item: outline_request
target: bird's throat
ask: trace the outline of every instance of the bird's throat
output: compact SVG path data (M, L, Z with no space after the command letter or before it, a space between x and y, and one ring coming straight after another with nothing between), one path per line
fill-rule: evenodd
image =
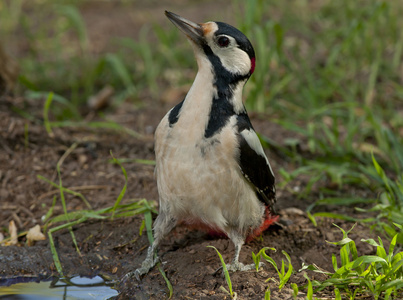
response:
M208 59L204 58L198 58L199 70L196 76L193 84L185 98L184 102L178 105L178 111L174 119L172 114L171 119L178 122L178 126L188 131L188 138L192 140L199 140L205 138L210 138L221 131L223 127L227 124L231 116L245 113L245 109L242 100L242 92L246 79L238 76L233 76L227 72L219 72L220 68L217 69ZM204 59L204 61L199 60Z

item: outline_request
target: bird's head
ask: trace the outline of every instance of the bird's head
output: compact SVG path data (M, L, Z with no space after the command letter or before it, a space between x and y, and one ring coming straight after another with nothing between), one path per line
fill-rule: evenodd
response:
M210 22L197 24L171 12L166 11L165 13L169 20L185 34L193 44L197 61L200 69L205 64L207 58L216 74L223 74L223 76L246 80L254 72L255 64L255 55L253 47L247 37L239 30L232 26L222 22Z

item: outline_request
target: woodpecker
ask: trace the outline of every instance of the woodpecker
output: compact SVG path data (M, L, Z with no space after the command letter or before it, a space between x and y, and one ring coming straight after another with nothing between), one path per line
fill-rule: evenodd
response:
M275 201L275 177L261 144L254 130L242 100L242 88L255 70L255 55L253 47L247 37L237 29L223 22L210 22L197 24L171 12L165 11L166 17L184 33L191 42L198 65L198 71L193 84L184 100L171 109L165 116L157 127L155 135L156 174L159 197L159 213L154 224L154 243L148 248L147 256L141 267L132 273L137 279L148 272L157 262L157 248L161 241L177 224L181 223L224 234L235 244L235 254L233 260L227 267L230 271L243 271L253 269L255 265L245 265L238 261L242 244L258 235L277 219L273 208Z

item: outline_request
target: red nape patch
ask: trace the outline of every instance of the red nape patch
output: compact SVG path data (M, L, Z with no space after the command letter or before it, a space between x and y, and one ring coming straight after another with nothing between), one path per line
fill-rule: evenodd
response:
M255 58L253 58L255 57L251 58L251 65L250 74L254 74L253 73L255 69Z
M265 215L265 219L261 226L253 231L246 239L246 243L250 242L258 236L262 234L268 227L279 219L279 218L278 214L277 216L272 215L267 207L266 206Z

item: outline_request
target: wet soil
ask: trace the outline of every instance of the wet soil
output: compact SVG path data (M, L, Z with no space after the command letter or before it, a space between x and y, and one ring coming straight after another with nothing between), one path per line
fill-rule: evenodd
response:
M145 159L154 159L153 144L153 132L170 105L151 100L145 99L141 108L125 103L116 109L105 111L106 118L114 121L141 134L143 138L135 138L125 133L106 129L72 128L53 128L54 137L50 137L43 126L42 117L43 101L7 96L0 98L0 232L7 238L7 229L11 220L15 221L19 232L23 232L37 224L43 225L41 218L49 211L55 196L54 216L63 213L58 189L38 177L42 176L54 182L58 182L56 166L63 155L75 142L79 145L65 158L60 169L64 187L84 194L95 210L113 205L124 185L124 176L119 166L111 163L110 150L116 158ZM139 282L132 280L118 282L125 274L138 268L145 257L149 243L146 235L139 235L143 216L108 220L91 219L73 228L81 255L77 253L70 234L66 229L54 233L55 244L66 276L89 276L102 275L117 281L117 287L120 293L119 299L165 299L168 294L167 284L156 267ZM324 269L332 270L331 253L338 253L338 248L325 242L340 240L340 231L331 224L336 223L345 229L350 229L353 224L329 219L319 219L317 228L309 221L304 210L319 197L318 187L314 187L309 198L299 199L293 191L302 190L308 179L303 177L285 188L278 189L278 210L281 221L271 227L259 238L247 244L241 249L240 262L252 263L251 251L257 253L262 247L274 247L278 251L269 253L278 264L285 258L280 250L286 251L291 257L294 268L299 269L303 263L317 265ZM206 246L214 246L221 252L225 261L230 262L234 252L234 245L227 239L213 238L204 233L179 226L163 241L160 252L164 270L173 286L174 294L173 299L227 299L231 298L219 287L227 287L225 280L217 269L221 266L216 251ZM0 277L31 275L44 277L57 275L48 240L40 241L28 248L26 239L23 235L15 246L0 246ZM272 299L292 299L292 291L288 286L279 291L274 281L279 279L273 267L267 264L261 271L231 273L233 289L238 295L238 299L263 299L265 291L270 285ZM113 16L120 20L121 31L127 31L127 26L123 26L125 9L115 5L106 4L102 11L102 5L83 7L82 11L88 26L89 35L100 43L98 50L109 43L105 41L114 34L117 25L112 26ZM134 162L124 163L128 178L128 187L122 203L128 203L141 198L157 202L158 196L152 166ZM252 121L257 131L282 144L286 138L296 135L270 122L269 116L251 114ZM281 168L291 172L296 166L277 152L266 150L279 182L283 181L277 171ZM372 253L372 247L358 241L363 236L368 237L372 236L368 228L358 225L350 236L357 242L358 252L362 255ZM85 209L85 205L79 198L66 194L67 210L74 211ZM325 210L354 215L353 208L326 207ZM306 282L301 272L291 276L291 281L301 285ZM208 2L207 7L189 9L189 14L208 11L215 2ZM99 121L95 114L89 113L86 117L86 121ZM25 119L17 111L27 111L33 118ZM350 195L358 192L345 187L342 192ZM374 197L358 190L361 196ZM127 17L127 23L133 22L133 18ZM101 18L107 11L109 18ZM298 299L305 299L302 293Z

